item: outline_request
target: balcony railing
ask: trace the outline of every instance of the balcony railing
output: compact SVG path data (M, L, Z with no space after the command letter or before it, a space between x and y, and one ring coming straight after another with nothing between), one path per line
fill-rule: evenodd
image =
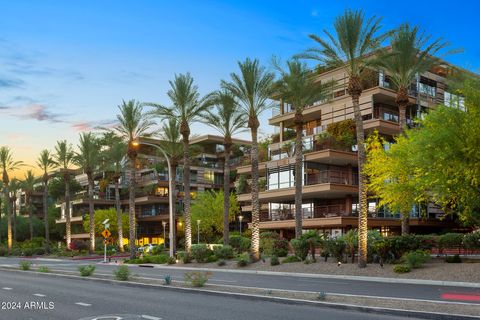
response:
M349 215L346 211L346 206L343 204L339 204L337 205L329 205L315 206L313 210L310 208L303 208L303 219L318 218L325 218L332 217L345 216ZM260 221L270 221L295 220L295 213L294 209L283 209L279 210L273 210L269 213L265 211L261 213L260 217Z
M307 174L306 178L305 185L311 185L329 183L349 185L358 185L358 177L357 175L347 171L335 170L327 170L316 173Z

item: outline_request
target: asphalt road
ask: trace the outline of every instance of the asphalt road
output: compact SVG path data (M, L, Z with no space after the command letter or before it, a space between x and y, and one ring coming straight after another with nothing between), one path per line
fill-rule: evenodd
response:
M464 302L480 304L480 288L471 288L414 284L386 283L367 281L321 278L295 277L279 275L266 275L237 273L213 272L208 283L230 286L241 286L271 289L280 289L319 292L373 296L441 301L447 301L444 297L454 295L465 298ZM82 264L96 264L96 274L102 274L111 275L116 266L103 264L98 261L82 261L62 260L58 261L31 259L37 265L48 265L51 270L77 271L78 266ZM188 271L179 269L165 268L144 268L132 266L133 273L141 277L163 279L166 274L172 275L173 280L183 280L183 274ZM18 265L19 258L0 258L0 265ZM467 299L472 295L476 299ZM455 301L462 301L460 298Z
M51 320L88 319L133 319L162 320L173 319L177 320L208 319L237 319L241 320L250 319L293 319L298 320L309 319L388 320L398 320L407 318L331 309L318 306L295 305L251 299L247 299L224 296L213 296L202 293L179 292L158 288L139 288L113 284L64 278L55 278L50 276L16 272L2 271L0 275L0 319L10 320L45 319ZM104 317L107 315L132 315L119 317Z

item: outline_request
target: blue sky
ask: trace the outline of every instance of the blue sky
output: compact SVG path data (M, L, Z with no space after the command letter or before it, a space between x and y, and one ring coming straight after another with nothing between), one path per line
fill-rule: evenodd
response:
M464 52L447 58L451 62L477 72L480 67L480 48L476 25L480 4L474 1L305 1L54 1L0 0L0 121L0 145L8 145L13 149L15 157L33 165L37 154L44 148L52 149L58 139L66 139L76 145L79 132L100 125L107 125L114 120L118 104L125 98L169 104L166 94L169 80L177 73L191 72L203 95L218 88L219 80L229 78L229 73L237 70L236 61L249 57L259 58L267 67L272 55L286 58L313 45L307 34L321 34L324 28L330 28L334 18L346 8L363 8L367 15L382 16L385 31L407 21L418 25L434 37L441 37L450 42L452 48L462 48ZM262 119L262 130L264 134L271 132L265 120L271 115L267 112ZM192 131L197 134L214 131L196 124Z

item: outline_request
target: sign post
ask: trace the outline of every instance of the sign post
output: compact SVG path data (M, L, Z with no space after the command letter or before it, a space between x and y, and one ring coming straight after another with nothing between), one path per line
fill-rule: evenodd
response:
M102 223L102 224L104 227L104 229L102 233L101 233L104 238L104 263L108 262L107 261L106 256L107 249L106 251L107 239L108 238L109 238L111 234L111 233L108 229L110 225L109 223L109 219L105 219Z

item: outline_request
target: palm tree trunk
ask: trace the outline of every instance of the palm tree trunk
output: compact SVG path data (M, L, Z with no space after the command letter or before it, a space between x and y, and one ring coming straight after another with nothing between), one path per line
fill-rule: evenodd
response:
M11 254L12 246L12 230L11 211L11 207L10 200L8 192L8 182L6 185L4 182L4 195L5 207L7 215L7 245L8 253Z
M175 254L176 250L176 242L177 244L176 237L176 204L177 200L175 190L176 192L176 178L177 160L171 158L171 165L173 176L168 178L174 180L172 182L173 190L169 190L169 192L173 192L172 197L173 195L173 203L169 205L172 205L173 213L173 219L172 224L173 222L173 229L172 227L173 232L172 237L173 243L170 243L170 246L173 246L173 251Z
M70 248L71 240L71 227L70 206L70 187L69 183L70 181L70 177L68 172L66 172L64 176L65 186L65 209L66 229L66 240L67 248Z
M119 184L119 179L117 176L115 179L115 200L117 219L117 226L118 240L118 244L120 252L124 252L123 241L123 233L122 216L120 199Z
M358 163L359 181L359 201L358 224L358 266L362 268L366 267L367 261L368 210L367 203L367 191L366 176L363 169L366 158L366 154L364 142L364 138L363 121L360 109L359 100L362 91L360 81L358 78L351 77L349 81L348 92L351 96L354 111L354 115L356 127Z
M16 197L14 197L14 200L12 202L13 222L13 239L16 243L17 239L17 234L16 217Z
M135 158L132 157L130 160L130 172L129 195L129 240L130 258L132 259L136 257L135 248L136 250L135 242L136 238L135 221L135 195L136 179L136 175Z
M229 166L231 147L231 137L225 137L224 146L225 157L224 158L224 169L223 167L224 175L224 206L223 210L224 214L223 220L223 241L224 245L229 245L229 220L230 198L230 164Z
M260 243L259 218L260 214L259 191L258 178L259 180L258 161L258 119L249 119L249 123L252 139L251 157L252 173L251 193L252 199L252 230L251 247L252 259L257 262L260 258L260 251L259 247ZM251 124L250 120L253 120Z
M1 224L1 218L2 214L1 207L1 201L2 203L1 198L0 196L0 243L2 242L1 239L1 233L2 235L1 229L2 231Z
M88 176L88 188L89 216L89 223L90 253L93 253L95 250L95 229L94 214L93 193L94 183L93 178L91 173L89 173Z
M44 219L45 225L45 248L47 253L49 253L50 249L50 245L49 240L50 242L49 233L49 226L48 207L47 199L48 201L48 181L46 178L44 181L43 202Z
M302 137L303 125L303 116L300 110L300 113L296 113L295 116L296 138L295 141L295 238L299 239L302 234L302 220L303 216L302 207L302 183L303 169L302 171L303 161L302 151L303 145Z
M406 110L409 103L408 90L407 88L399 88L397 93L396 102L398 106L399 110L399 125L401 133L405 135L405 129L407 128L406 117ZM402 235L409 233L409 212L402 212L401 215L402 222L401 223L401 231Z
M33 238L33 217L31 203L31 196L30 192L27 192L26 195L26 203L29 220L29 226L30 240L34 239Z
M185 250L190 253L191 249L192 241L191 228L190 205L191 200L190 197L190 169L189 146L189 129L188 133L182 132L183 139L183 143L184 151L183 162L184 168L183 172L184 192L184 211L185 233Z

